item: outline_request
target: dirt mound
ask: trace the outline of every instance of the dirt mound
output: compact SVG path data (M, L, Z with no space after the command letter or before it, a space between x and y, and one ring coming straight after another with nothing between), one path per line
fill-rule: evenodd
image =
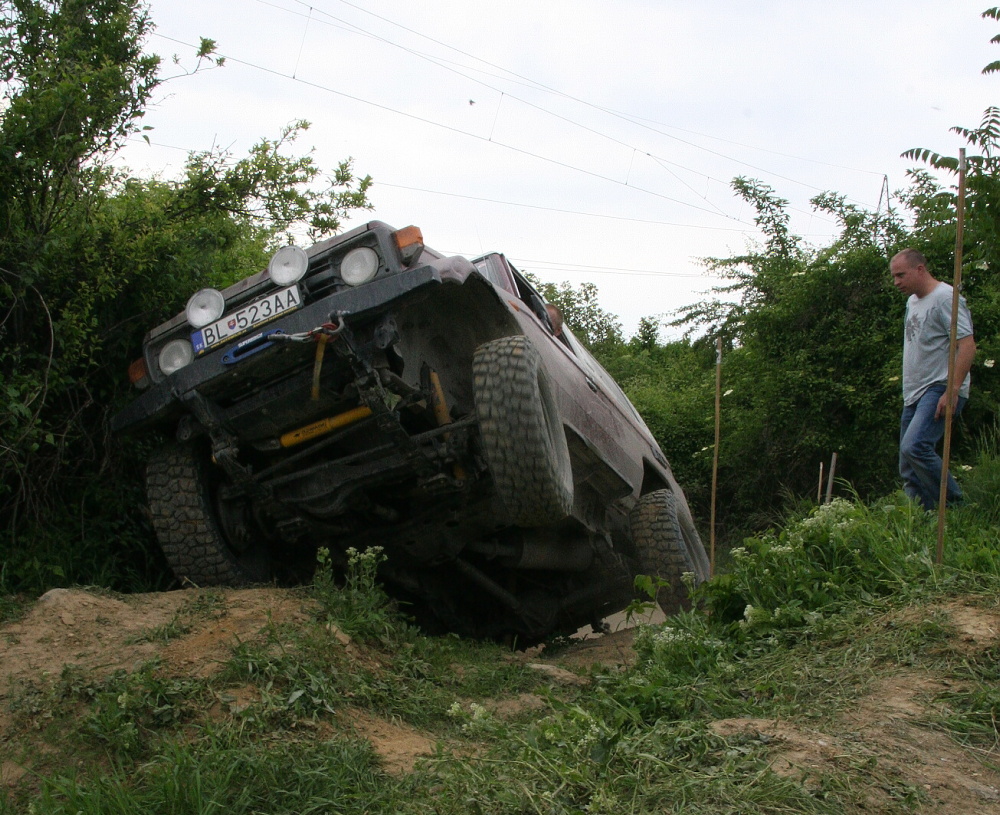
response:
M74 666L97 678L159 659L164 671L174 676L206 677L218 670L238 644L265 637L274 626L309 619L308 597L293 590L262 589L205 591L195 590L128 596L55 589L43 596L23 619L0 627L0 747L25 734L14 734L7 708L26 685L55 681L67 666ZM885 799L866 802L876 812L908 790L919 789L931 811L959 815L1000 812L1000 775L973 750L962 748L942 732L930 730L925 722L935 714L935 698L951 686L945 681L910 670L881 678L858 700L857 705L822 732L787 722L756 719L731 719L714 722L714 730L724 738L766 745L774 772L811 784L836 769L867 767L881 779L873 788L884 791ZM587 684L591 667L625 665L633 661L632 632L616 619L612 634L584 634L550 654L541 649L515 656L553 685ZM371 742L390 773L409 773L418 757L434 754L435 740L397 721L384 720L368 711L350 709L344 712L344 723ZM1000 613L955 601L933 611L957 633L955 647L978 650L1000 642ZM530 693L496 701L490 711L503 717L544 710L546 702ZM254 688L234 689L219 697L219 716L229 715L255 701ZM23 772L15 761L0 761L1 783L15 783ZM346 636L340 638L348 656L359 651Z
M810 730L786 722L755 719L731 719L714 722L713 730L724 737L740 737L769 744L772 755L771 767L777 774L802 780L807 784L841 767L868 767L883 778L878 786L887 798L868 801L868 808L877 812L887 808L888 797L900 798L908 788L921 790L927 798L926 811L958 815L1000 813L1000 776L987 761L996 757L957 745L947 734L927 728L926 721L939 712L934 701L939 694L954 688L950 682L909 669L879 678L846 714L836 720L836 732ZM959 649L978 650L1000 642L1000 613L957 601L938 607L937 616L953 628L958 637L949 644ZM908 610L901 614L926 618L926 610Z
M57 588L44 594L26 617L1 629L5 645L0 655L0 700L14 682L59 674L66 665L82 668L101 676L122 668L127 670L158 656L174 671L204 676L214 671L239 639L252 637L266 624L306 619L301 597L287 591L264 589L210 592L195 589L161 593L118 596Z
M131 671L157 658L168 675L206 678L225 664L235 646L265 637L269 628L309 618L308 600L301 592L267 588L236 590L186 590L125 596L89 591L57 589L44 594L24 618L0 628L0 746L14 736L8 706L28 686L53 682L70 666L98 679L120 670ZM632 630L624 629L603 636L581 631L577 638L550 660L539 650L510 657L525 661L552 685L585 684L589 681L578 674L594 664L615 665L630 661ZM365 736L382 758L388 772L407 773L419 757L434 753L434 740L398 722L384 720L362 710L348 710L344 722L357 733ZM497 700L492 711L505 719L546 706L539 696L526 694L510 699ZM212 715L229 716L255 701L255 690L249 687L245 693L229 688ZM0 761L0 783L14 783L23 772L14 761ZM365 658L346 636L338 636L348 655ZM624 624L624 618L610 621L615 628Z

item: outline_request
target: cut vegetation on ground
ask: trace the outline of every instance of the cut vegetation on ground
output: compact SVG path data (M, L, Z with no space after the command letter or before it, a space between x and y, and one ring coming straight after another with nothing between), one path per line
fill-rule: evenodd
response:
M949 516L948 564L934 567L935 518L900 500L868 505L837 500L733 552L728 571L701 589L699 608L664 622L518 653L505 646L423 636L384 598L364 555L343 587L322 566L311 590L184 591L126 596L83 590L57 590L19 608L8 600L0 654L2 812L67 813L257 812L616 813L626 812L841 813L883 812L1000 813L997 712L1000 701L1000 607L996 571L998 503L987 490L997 464L985 458L967 483L970 504Z

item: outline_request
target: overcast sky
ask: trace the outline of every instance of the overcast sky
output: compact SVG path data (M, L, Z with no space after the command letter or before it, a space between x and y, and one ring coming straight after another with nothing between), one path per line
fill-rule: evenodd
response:
M373 176L373 212L355 217L351 226L375 217L396 226L419 225L428 244L445 253L472 256L495 249L545 281L597 284L602 306L618 315L631 335L640 317L665 314L697 300L711 284L698 258L737 254L758 238L749 208L733 195L729 182L738 175L761 179L790 201L793 231L824 246L835 225L810 210L809 198L828 189L875 210L886 178L893 193L906 185L904 150L921 146L954 156L964 143L948 128L978 125L985 107L1000 101L1000 76L981 77L981 67L1000 56L1000 46L989 44L1000 23L981 19L984 0L863 0L816 3L805 0L615 0L366 0L151 0L150 12L157 29L148 48L164 57L163 77L194 68L199 37L213 38L227 65L166 82L145 119L152 144L130 143L122 158L137 173L174 177L189 150L227 147L238 159L260 138L273 138L291 121L305 118L313 124L297 146L312 149L324 169L352 156L357 174Z

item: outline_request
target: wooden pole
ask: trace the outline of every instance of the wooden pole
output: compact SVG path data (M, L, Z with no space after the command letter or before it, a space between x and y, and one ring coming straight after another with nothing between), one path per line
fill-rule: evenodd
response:
M939 566L943 560L945 520L948 478L950 461L951 431L954 411L951 396L961 384L955 382L955 365L957 345L957 325L962 271L966 162L965 149L961 148L959 154L959 189L957 205L956 244L955 252L947 383L946 392L949 397L946 404L941 476L939 494L936 562Z
M720 435L721 401L721 372L722 350L722 340L719 336L716 343L716 371L715 394L715 428L712 479L710 521L710 566L709 577L714 576L715 568L716 504Z
M822 461L819 464L819 476L817 492L817 497L816 501L817 505L822 504L822 494L824 470L824 465Z
M825 503L830 503L832 499L832 493L836 467L837 459L837 454L835 451L832 455L827 484L826 497Z

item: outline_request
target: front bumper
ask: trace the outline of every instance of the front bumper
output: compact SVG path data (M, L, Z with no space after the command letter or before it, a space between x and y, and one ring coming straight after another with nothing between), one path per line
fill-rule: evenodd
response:
M378 279L358 288L339 291L266 325L267 332L279 329L286 334L302 333L329 322L338 314L343 315L348 325L363 321L378 313L420 296L443 282L440 270L430 265ZM233 343L228 343L196 359L189 365L150 387L112 418L111 429L116 433L138 429L178 419L185 411L182 407L187 395L223 380L237 381L240 377L240 364L225 364L226 352L238 341L234 339Z

